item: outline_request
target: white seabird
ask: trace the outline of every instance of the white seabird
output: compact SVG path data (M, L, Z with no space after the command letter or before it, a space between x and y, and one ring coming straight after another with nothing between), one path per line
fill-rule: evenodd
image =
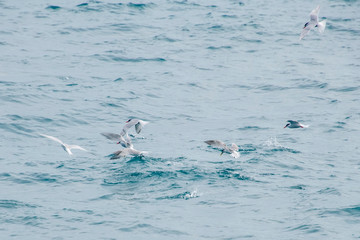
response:
M234 143L233 142L229 148L225 143L221 142L223 141L215 140L208 140L204 142L211 146L215 148L217 148L221 150L221 156L225 151L225 153L229 153L232 157L237 158L241 157L240 156L240 153L237 151L239 150L238 146Z
M136 133L140 133L143 127L144 126L149 123L146 121L145 121L137 119L129 119L123 127L122 132L121 130L120 134L108 133L101 133L102 135L111 140L119 141L117 143L122 145L122 146L126 148L132 146L131 140L128 134L129 129L133 126L135 126Z
M123 157L130 156L128 155L136 157L137 156L145 156L143 155L148 153L145 151L139 151L133 148L133 146L131 146L115 152L112 155L111 153L112 157L109 159L117 159Z
M318 16L320 8L320 6L318 6L313 10L311 11L310 16L310 21L306 23L305 24L299 38L300 40L304 38L309 32L312 28L317 27L319 32L319 33L323 33L325 29L326 25L326 20L324 20L320 22L318 20Z
M135 129L137 134L139 134L144 126L149 123L149 122L137 119L129 119L124 126L120 135L124 136L128 134L128 130L133 126L135 125Z
M71 151L71 149L78 149L83 151L87 151L87 150L77 145L69 145L65 143L64 143L59 139L55 137L43 134L38 134L42 136L50 139L61 144L62 148L70 155L74 155L73 154Z
M284 128L307 128L308 126L309 125L304 125L300 123L297 121L291 120L286 121L288 122Z
M133 146L130 138L127 135L127 140L125 140L125 139L122 135L118 134L111 133L105 132L104 133L100 133L108 139L111 140L117 141L117 144L120 144L125 148Z

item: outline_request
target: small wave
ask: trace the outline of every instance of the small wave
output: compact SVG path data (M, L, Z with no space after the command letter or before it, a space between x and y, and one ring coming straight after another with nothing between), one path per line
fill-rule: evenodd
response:
M297 88L300 89L313 89L311 88L320 89L327 88L328 84L326 83L320 83L314 82L316 83L305 84L301 84L297 85L296 89Z
M212 50L228 49L232 49L232 47L230 46L225 46L227 45L223 46L217 46L219 47L211 46L207 47L207 49Z
M5 124L7 123L1 123L0 121L0 129L2 129L9 132L21 135L27 136L31 136L32 135L28 133L33 133L33 130L29 129L25 127L21 124L13 123Z
M356 217L356 218L360 217L360 205L356 205L356 206L347 207L345 208L341 208L333 210L329 210L325 211L319 215L329 215L346 216Z
M244 41L247 41L245 42L254 43L263 43L263 41L259 39L248 39Z
M236 129L240 131L253 130L265 130L270 128L264 128L257 126L244 126L246 127L238 128Z
M0 200L0 208L25 208L23 207L30 208L34 208L38 207L38 206L31 204L26 203L14 200Z
M88 31L92 32L101 29L99 28L90 27L86 28L80 28L70 27L66 27L68 28L64 28L64 30L72 32L88 32ZM65 31L64 33L66 33Z
M120 108L124 108L124 105L123 104L119 105L121 104L109 103L100 103L101 106L106 107Z
M182 193L171 196L167 196L156 198L158 200L168 200L181 199L188 200L193 198L197 198L200 197L200 194L199 194L197 189L191 192L187 192L189 191Z
M305 190L306 186L307 185L299 184L297 185L292 186L288 187L291 189L300 190Z
M210 30L224 30L224 27L221 25L214 25L208 28Z
M93 56L102 61L107 61L124 62L138 63L141 62L153 62L151 61L158 62L164 62L167 60L163 58L143 58L141 57L137 58L133 58L119 57L112 55L103 55L95 54Z
M291 89L289 87L285 87L272 85L263 85L256 88L264 91L279 91Z
M289 231L300 231L308 233L314 233L318 232L322 230L321 226L318 224L304 224L294 227L290 228Z
M338 190L334 188L328 187L329 188L325 188L318 191L319 194L327 194L336 195L340 196L341 194Z
M45 173L34 173L30 175L32 180L36 182L40 182L51 183L58 182L58 179L62 177L58 175L52 175Z
M360 88L358 87L341 87L339 88L335 88L329 89L330 91L341 92L349 92L356 91Z
M59 6L55 5L51 5L47 7L46 8L46 9L55 10L59 10L62 8Z
M241 169L234 169L228 168L218 171L217 173L220 178L231 179L236 179L242 181L257 181L252 177L246 176L242 174L241 173Z
M86 3L82 3L75 6L80 7L88 6L90 4Z
M162 170L148 171L143 172L139 171L131 172L126 172L122 170L122 172L113 174L113 175L106 179L104 179L104 185L112 185L125 184L129 184L133 183L134 184L141 183L145 181L151 181L149 180L157 181L161 180L159 181L165 180L163 179L169 180L173 179L177 177L177 173L170 171L160 171ZM119 170L115 169L113 169L117 171Z
M0 84L6 86L15 86L16 84L17 83L6 81L0 81Z
M168 228L165 229L153 226L154 225L143 223L138 223L128 227L122 227L117 230L119 230L123 232L134 232L138 233L140 232L144 232L147 234L154 232L164 234L165 236L168 235L180 236L181 235L188 235L187 233L180 231L176 230L172 230Z
M173 43L173 42L177 42L178 40L168 37L163 34L159 35L158 35L152 38L155 40L163 41Z
M133 3L131 2L126 5L130 8L132 8L142 10L146 8L147 8L151 7L155 5L154 3Z

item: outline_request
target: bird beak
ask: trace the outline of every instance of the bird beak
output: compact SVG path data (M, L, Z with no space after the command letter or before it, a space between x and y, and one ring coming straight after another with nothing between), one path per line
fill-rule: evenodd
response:
M116 143L119 144L120 144L120 140L119 142Z
M288 127L289 125L288 123L284 128Z

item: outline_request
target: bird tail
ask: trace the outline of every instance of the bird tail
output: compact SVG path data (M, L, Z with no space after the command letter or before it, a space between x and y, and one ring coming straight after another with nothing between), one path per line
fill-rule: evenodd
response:
M325 29L326 25L326 21L328 20L324 20L322 21L317 24L319 33L323 33Z
M139 121L142 126L144 126L148 124L150 122L141 120Z
M240 153L238 152L233 152L232 151L231 156L235 158L239 158L240 157Z

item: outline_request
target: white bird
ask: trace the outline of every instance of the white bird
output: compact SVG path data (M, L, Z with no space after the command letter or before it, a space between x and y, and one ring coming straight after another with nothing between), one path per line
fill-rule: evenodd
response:
M120 135L129 137L128 136L128 131L131 127L135 125L135 129L137 134L139 134L144 126L149 123L146 121L145 121L137 119L129 119L124 126Z
M309 126L305 125L304 125L298 122L298 121L289 120L286 122L290 122L283 128L306 128Z
M131 140L128 136L127 134L127 140L125 140L125 139L122 135L118 134L110 133L104 132L106 133L100 133L108 139L111 140L117 141L117 144L121 144L124 148L131 147L133 146Z
M124 126L120 134L108 133L101 133L102 135L111 140L119 141L117 143L122 145L122 146L126 148L132 146L131 140L128 134L129 129L133 126L135 125L135 129L138 134L140 133L143 127L144 126L149 123L146 121L145 121L137 119L129 119Z
M69 145L65 143L64 143L59 139L55 137L43 134L38 134L42 136L50 139L61 144L62 148L70 155L74 155L73 154L71 151L71 149L78 149L83 151L87 151L87 150L77 145Z
M326 25L326 20L324 20L320 22L318 20L318 16L320 8L320 6L317 6L310 14L310 21L305 24L302 31L300 35L300 40L304 38L309 32L312 28L317 27L318 27L318 29L319 33L323 33L325 29Z
M123 157L125 157L129 155L134 156L139 156L141 157L148 153L149 152L143 151L139 151L133 148L133 146L131 146L115 152L112 154L110 155L113 156L109 159L117 159Z
M240 153L237 151L239 150L238 146L234 143L231 144L231 147L226 146L226 144L221 141L217 140L208 140L204 142L211 146L215 148L217 148L221 150L221 156L225 151L225 153L229 153L232 157L237 158L241 157L240 156Z

